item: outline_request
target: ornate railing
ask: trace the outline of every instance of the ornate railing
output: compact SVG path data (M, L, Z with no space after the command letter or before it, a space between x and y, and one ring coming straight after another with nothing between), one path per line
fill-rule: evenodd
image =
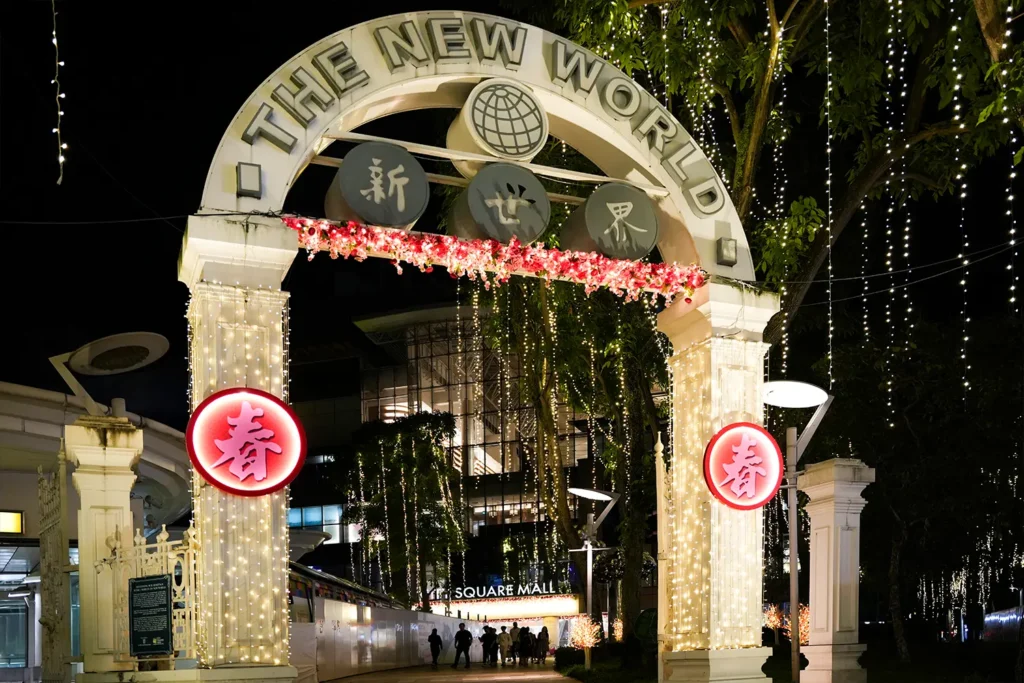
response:
M39 621L43 627L41 650L42 656L42 680L46 683L64 683L70 680L70 591L66 478L66 459L62 439L60 450L57 455L57 468L52 474L44 473L42 466L38 467L38 491L40 526L40 577L41 611Z
M132 656L130 651L129 604L129 579L142 577L170 575L171 581L173 651L169 656L144 656L143 661L169 660L172 670L176 659L195 659L197 655L197 623L198 607L196 593L196 561L197 543L193 526L188 527L181 541L170 541L165 524L152 543L137 530L134 538L128 544L124 544L119 529L106 542L111 551L111 557L97 564L97 571L104 565L109 565L112 571L115 639L115 658L119 661L132 661L138 669L138 658Z

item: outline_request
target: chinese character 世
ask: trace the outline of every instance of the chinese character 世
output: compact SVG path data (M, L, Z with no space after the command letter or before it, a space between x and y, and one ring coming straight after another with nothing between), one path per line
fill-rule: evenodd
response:
M755 441L746 434L742 434L741 446L732 446L733 454L732 463L723 464L723 468L729 476L720 483L721 487L731 482L730 491L739 498L745 495L752 500L755 496L756 490L756 475L767 477L767 471L758 465L762 462L762 458L754 452Z
M400 212L405 211L405 201L404 188L410 179L401 175L405 171L403 163L387 173L389 184L386 196L383 187L383 178L384 172L381 159L372 158L373 165L369 167L371 183L371 187L359 191L365 198L379 205L385 198L389 198L397 194L396 209Z
M522 195L525 191L524 187L520 184L518 192L510 184L505 184L509 191L509 197L503 197L501 191L496 191L494 199L485 199L485 205L489 208L497 208L498 222L503 225L520 224L520 220L517 216L517 212L520 207L528 206L536 202L523 198Z
M606 204L614 219L611 225L605 230L604 235L614 230L614 236L617 243L625 242L629 237L629 231L633 230L640 233L646 233L647 231L625 221L632 211L634 206L632 202L612 202Z
M270 440L274 437L274 432L265 428L253 418L263 417L264 411L260 408L253 408L248 401L243 401L239 415L235 417L227 417L230 438L222 440L215 439L214 443L222 454L221 458L211 466L211 470L231 460L228 470L241 482L251 475L257 482L265 479L267 475L267 452L282 453L282 447Z

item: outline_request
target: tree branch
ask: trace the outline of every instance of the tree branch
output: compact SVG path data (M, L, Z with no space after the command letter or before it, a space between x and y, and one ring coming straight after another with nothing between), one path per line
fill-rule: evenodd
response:
M788 22L798 4L800 0L792 0L790 4L782 18L780 24L783 29L788 25Z
M735 204L741 223L745 223L753 202L753 182L767 127L770 112L773 105L774 77L778 61L780 46L780 35L776 32L770 36L769 54L764 67L764 72L754 94L753 111L747 119L744 131L745 138L737 138L737 165L733 181L733 186L736 193Z
M1002 51L1002 46L1005 40L1005 26L999 0L973 0L983 36L993 62L999 62Z
M628 9L634 9L648 5L653 4L664 4L667 0L631 0L628 4Z
M906 110L906 121L904 130L908 132L915 132L920 128L921 118L925 104L927 89L927 79L930 72L926 63L933 50L943 33L947 30L941 23L936 21L928 28L918 52L918 56Z
M716 92L723 100L729 117L734 144L738 146L742 133L742 123L739 112L736 106L731 92L727 87L713 83L712 86Z
M932 127L898 138L891 147L896 152L889 154L880 149L868 162L849 185L846 193L839 205L839 210L832 222L831 235L833 245L858 210L866 196L893 166L915 145L936 137L950 136L968 132L963 125L950 123ZM808 262L787 288L787 298L785 311L791 321L807 294L815 277L827 258L830 245L828 241L829 231L819 230L811 246ZM764 341L774 344L782 337L784 316L781 311L770 320L764 332Z
M744 48L749 45L752 39L748 30L740 21L729 21L727 27L735 40Z

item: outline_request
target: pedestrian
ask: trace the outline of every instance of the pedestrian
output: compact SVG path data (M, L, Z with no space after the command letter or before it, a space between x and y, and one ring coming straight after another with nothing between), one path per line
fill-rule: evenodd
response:
M520 631L519 642L519 662L520 666L528 666L531 653L531 636L528 626L524 626Z
M505 667L512 644L512 637L506 630L507 626L501 626L501 631L497 637L501 658L501 666Z
M519 643L520 629L517 622L513 622L512 627L509 632L511 639L510 655L513 665L516 663L518 653Z
M428 638L428 643L430 648L432 659L432 667L437 670L438 667L438 661L442 648L442 638L438 635L436 627L434 628Z
M496 664L492 659L492 647L495 643L496 637L494 629L488 626L484 626L484 630L483 634L479 639L482 644L483 654L483 665Z
M491 626L490 632L491 630L492 640L490 646L491 665L496 668L498 665L498 657L499 651L498 634L497 629Z
M546 626L541 629L541 630L537 637L537 653L540 665L546 664L546 659L549 649L550 637Z
M469 651L473 638L471 634L465 627L465 623L460 623L454 638L455 647L456 651L455 656L455 661L452 665L453 669L457 668L461 654L465 653L465 669L470 668L470 660Z

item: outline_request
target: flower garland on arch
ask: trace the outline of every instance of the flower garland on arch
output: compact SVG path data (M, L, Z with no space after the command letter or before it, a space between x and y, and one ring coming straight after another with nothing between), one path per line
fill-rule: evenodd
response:
M326 220L297 217L281 217L289 228L298 231L300 244L308 250L310 260L319 252L328 252L332 258L354 258L360 262L371 256L390 259L400 274L403 262L430 273L434 266L445 267L453 277L480 278L486 285L504 283L514 274L569 281L583 284L587 293L605 288L629 300L636 300L646 291L663 296L668 303L681 293L689 304L693 293L707 282L707 273L697 265L662 264L612 259L597 253L558 250L539 244L525 245L514 238L506 245L494 240L464 239L452 236L421 233L362 225L354 222L337 223Z

